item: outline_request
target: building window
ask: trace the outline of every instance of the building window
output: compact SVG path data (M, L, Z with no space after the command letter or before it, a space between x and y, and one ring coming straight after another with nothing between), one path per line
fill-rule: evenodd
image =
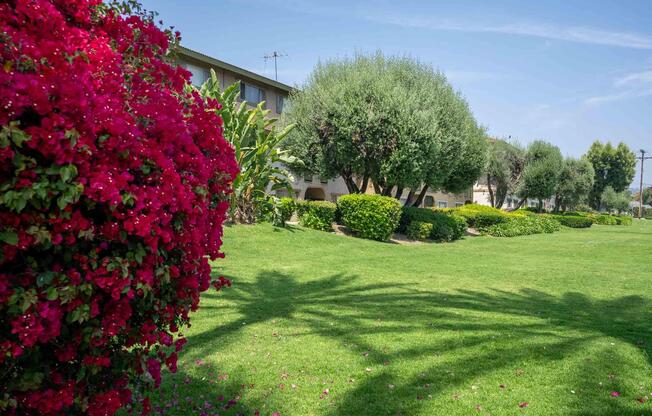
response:
M313 177L314 176L308 174L304 175L304 181L307 182L312 182L313 178Z
M208 80L209 76L209 71L206 69L196 65L190 64L182 64L183 67L191 73L190 81L194 85L198 87L202 85Z
M265 100L265 91L262 89L256 86L242 82L240 86L241 89L240 94L240 98L245 101L254 105L256 105Z
M460 202L455 202L455 206L456 208L460 207L464 205L464 203Z
M447 208L448 206L448 205L447 201L437 201L437 208Z
M326 184L328 183L328 179L326 179L322 177L320 177L320 181L322 184Z
M434 198L431 196L426 196L424 200L424 207L433 207L434 205Z
M279 94L278 96L277 94L276 105L276 111L279 115L280 114L284 111L285 105L286 97L283 96Z

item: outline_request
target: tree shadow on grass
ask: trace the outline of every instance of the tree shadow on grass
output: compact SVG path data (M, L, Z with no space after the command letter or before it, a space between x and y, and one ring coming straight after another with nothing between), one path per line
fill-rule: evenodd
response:
M209 349L222 348L238 339L237 333L242 327L275 320L288 320L308 329L294 335L299 337L314 334L334 340L349 348L368 352L368 363L378 370L364 377L338 401L338 405L329 412L333 415L419 414L427 404L428 398L452 389L461 388L486 374L503 370L513 371L523 361L545 366L563 360L599 339L610 337L640 349L650 365L652 334L652 302L646 297L632 296L604 300L571 291L559 296L529 289L513 292L499 290L442 292L424 291L411 286L393 282L366 284L356 277L339 274L316 280L298 281L292 276L276 271L260 273L254 282L239 281L223 294L234 306L205 306L204 309L227 310L240 316L228 324L190 336L188 348L192 356L200 356ZM612 398L599 396L586 410L571 414L579 416L617 414L636 416L646 413ZM389 363L397 361L424 360L431 356L437 356L420 371L398 381L396 372ZM370 339L378 335L391 336L421 337L419 341L392 350L382 350ZM615 413L589 413L604 406ZM208 299L218 295L207 294Z

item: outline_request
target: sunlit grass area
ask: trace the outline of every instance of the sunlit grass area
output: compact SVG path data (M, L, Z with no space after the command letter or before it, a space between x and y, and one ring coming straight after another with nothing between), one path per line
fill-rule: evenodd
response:
M369 241L298 228L281 229L266 225L228 227L223 241L227 259L215 262L215 272L233 280L233 286L218 293L212 290L203 296L200 310L193 317L193 327L186 331L189 341L180 360L180 373L165 376L161 397L154 400L164 414L271 415L465 415L643 415L652 413L652 223L636 222L632 227L604 226L510 239L475 237L448 244L401 245Z

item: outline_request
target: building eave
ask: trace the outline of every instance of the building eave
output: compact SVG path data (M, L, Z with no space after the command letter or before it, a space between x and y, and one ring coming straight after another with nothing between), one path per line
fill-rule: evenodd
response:
M226 70L241 76L255 81L265 85L268 85L289 93L293 92L296 89L288 85L260 75L248 70L236 66L201 53L179 45L176 51L179 56L189 58L206 63L210 66Z

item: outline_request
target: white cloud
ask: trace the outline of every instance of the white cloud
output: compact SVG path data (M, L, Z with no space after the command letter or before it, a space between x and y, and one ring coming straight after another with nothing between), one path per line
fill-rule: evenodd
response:
M615 91L611 93L587 98L584 101L585 104L592 106L613 102L652 96L652 70L644 70L623 75L614 79L613 84Z
M625 100L630 99L652 96L652 89L646 89L644 90L627 90L610 94L599 96L590 97L584 100L585 104L594 106L606 103Z
M495 33L526 36L537 37L546 39L567 41L580 43L640 49L652 49L652 37L632 33L600 30L587 27L566 27L529 23L517 23L498 25L467 24L448 20L436 20L413 17L367 15L366 20L406 27L420 28L434 30L486 33Z
M637 85L652 84L652 70L647 70L649 71L645 71L628 74L618 78L614 81L614 85L618 87L623 86L632 86Z

